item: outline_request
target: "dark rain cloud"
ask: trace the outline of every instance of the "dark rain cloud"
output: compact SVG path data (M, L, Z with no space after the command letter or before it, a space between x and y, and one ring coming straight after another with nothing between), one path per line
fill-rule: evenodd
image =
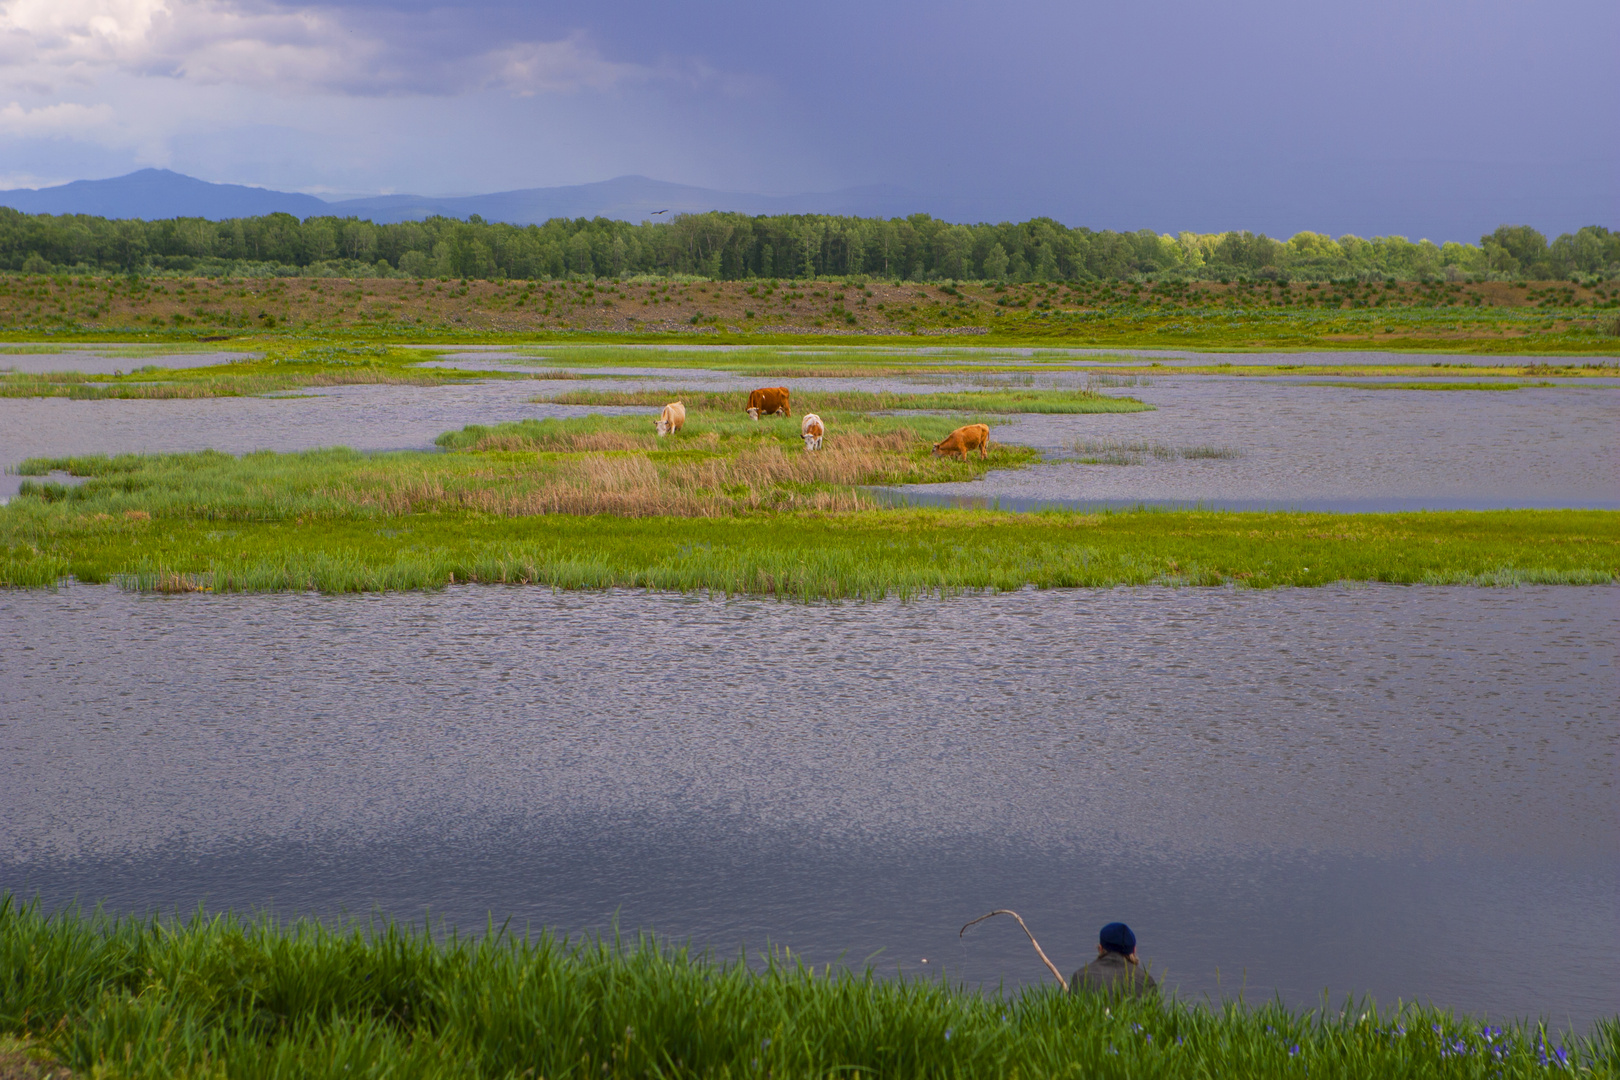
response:
M342 182L372 188L462 190L603 179L602 171L633 172L728 189L799 190L887 182L919 193L919 208L962 219L1050 216L1099 227L1354 231L1468 240L1501 221L1524 220L1555 232L1589 222L1620 223L1620 153L1606 135L1620 123L1620 77L1609 53L1620 36L1620 6L1588 0L1528 3L1403 0L1305 4L1280 0L1093 2L743 4L732 0L515 3L337 0L319 5L163 0L169 22L136 46L31 42L4 21L18 9L92 5L100 0L0 0L0 49L11 59L17 131L42 164L51 160L32 110L67 103L95 108L95 71L198 87L233 84L269 98L328 97L356 100L373 164L346 155ZM231 142L229 116L148 138L162 147ZM406 144L468 161L458 174L443 161L412 176ZM319 163L335 135L309 120L300 158ZM299 143L299 123L280 121L289 150ZM434 99L420 110L387 102ZM336 182L313 174L305 187Z

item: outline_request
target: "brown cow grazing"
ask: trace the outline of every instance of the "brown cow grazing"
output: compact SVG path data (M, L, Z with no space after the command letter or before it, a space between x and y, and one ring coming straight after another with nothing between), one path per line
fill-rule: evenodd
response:
M684 426L685 416L685 410L682 402L677 401L664 406L659 418L655 421L657 436L662 437L678 431Z
M816 413L805 414L801 422L801 435L804 441L806 451L820 450L825 430L820 417Z
M960 453L962 461L966 461L969 450L978 449L981 460L985 459L989 436L989 427L984 424L972 424L958 428L933 448L936 455Z
M785 387L755 389L750 393L746 411L751 418L757 421L761 415L779 414L790 417L789 390Z

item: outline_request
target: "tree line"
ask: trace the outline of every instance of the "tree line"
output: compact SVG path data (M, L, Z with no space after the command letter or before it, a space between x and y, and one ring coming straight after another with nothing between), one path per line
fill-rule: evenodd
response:
M922 214L888 220L813 214L757 216L718 212L680 215L667 222L637 224L603 218L557 219L531 226L438 217L383 225L354 217L296 217L283 213L218 221L182 218L148 221L77 215L30 215L0 206L0 270L34 273L83 272L512 278L622 277L640 275L695 275L718 279L862 276L900 280L1077 280L1151 278L1324 280L1392 278L1402 280L1562 279L1575 275L1620 276L1620 233L1592 225L1551 241L1529 226L1502 226L1475 245L1299 232L1285 241L1249 232L1159 234L1071 228L1049 218L1002 224L953 224Z

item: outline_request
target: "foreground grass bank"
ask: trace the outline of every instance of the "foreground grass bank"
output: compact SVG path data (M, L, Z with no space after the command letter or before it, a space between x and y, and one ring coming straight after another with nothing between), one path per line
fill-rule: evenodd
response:
M1479 1077L1612 1076L1620 1065L1620 1022L1602 1019L1588 1037L1552 1033L1538 1025L1493 1026L1432 1009L1350 1006L1300 1013L1279 1006L1199 1005L1064 994L1046 986L1011 995L975 992L932 981L809 968L784 958L751 970L643 939L626 946L490 933L476 940L434 937L393 923L344 928L198 916L187 922L55 916L0 898L0 1029L79 1074L121 1078L226 1077L485 1077L830 1076Z

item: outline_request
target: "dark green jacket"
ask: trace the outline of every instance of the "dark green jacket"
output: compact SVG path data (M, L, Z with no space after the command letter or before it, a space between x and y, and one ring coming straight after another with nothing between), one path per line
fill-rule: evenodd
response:
M1156 990L1157 984L1144 968L1139 965L1130 963L1123 954L1108 952L1075 972L1070 983L1071 993L1083 990L1097 990L1110 991L1119 989L1134 995L1138 995Z

